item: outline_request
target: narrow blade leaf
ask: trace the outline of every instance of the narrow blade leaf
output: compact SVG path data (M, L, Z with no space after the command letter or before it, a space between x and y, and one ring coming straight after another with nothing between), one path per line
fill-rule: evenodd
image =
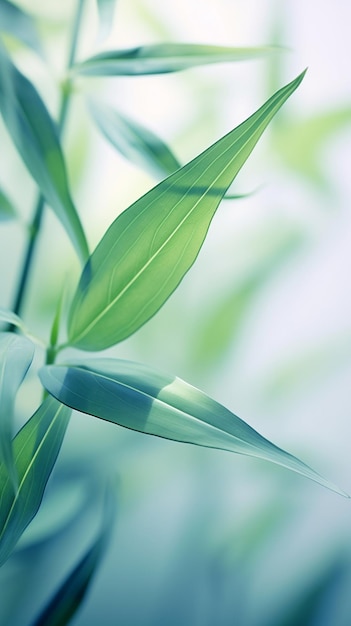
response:
M35 19L29 14L7 0L0 0L0 31L16 38L42 57L44 56L41 41L36 24Z
M19 153L30 173L38 185L44 197L64 226L83 263L87 258L89 253L84 233L70 194L64 159L56 127L38 93L29 80L18 71L4 51L0 50L0 111L8 130Z
M135 202L114 221L90 258L84 270L71 306L68 323L69 343L85 350L98 350L106 348L128 337L154 315L174 290L196 259L216 210L226 191L250 154L264 130L281 106L302 81L303 73L269 99L260 109L239 126Z
M23 532L38 511L48 479L55 464L64 436L68 423L71 411L53 398L49 396L15 437L13 441L13 452L15 465L18 477L18 488L15 494L7 471L4 464L0 464L0 492L1 496L0 519L0 566L4 563L10 555Z
M97 101L89 101L89 110L97 126L101 132L112 145L124 156L134 164L148 171L154 176L159 179L169 175L182 166L165 143L152 132L138 123L122 115L112 108L102 104Z
M41 369L40 376L42 383L51 394L65 404L80 411L137 431L177 441L226 450L267 460L301 474L345 496L346 495L299 460L276 446L263 437L237 416L202 392L178 378L168 376L151 370L145 366L128 361L113 359L89 359L80 364L63 366L47 366Z
M12 202L0 187L0 222L10 220L16 218L16 211Z
M24 322L20 319L21 318L11 311L7 309L0 307L0 323L4 322L5 323L10 324L17 327L21 330L25 331L25 329Z
M13 432L12 431L12 422L14 406L14 402L18 389L22 382L32 361L34 354L34 347L31 341L24 337L8 332L2 332L0 335L0 460L5 466L9 474L14 491L18 486L18 478L13 456L12 443Z
M48 623L51 626L64 626L69 623L71 619L76 613L83 601L92 579L100 564L105 552L113 526L115 509L114 502L114 494L110 491L105 499L103 520L97 537L72 570L67 576L40 615L33 623L32 626L46 626Z
M195 44L165 43L166 44L147 45L129 49L106 51L89 58L73 67L73 72L81 75L94 76L141 75L167 73L179 71L194 67L208 64L241 61L259 58L277 51L274 47L267 46L259 47L245 47L241 48Z
M98 37L100 41L108 37L109 33L110 34L113 23L115 11L116 0L97 0L97 5L99 16L99 35Z

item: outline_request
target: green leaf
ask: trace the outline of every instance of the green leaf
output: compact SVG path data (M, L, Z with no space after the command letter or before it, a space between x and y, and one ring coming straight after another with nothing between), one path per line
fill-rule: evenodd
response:
M0 566L4 563L10 555L23 532L38 511L48 479L54 466L61 446L71 413L69 409L49 396L15 437L13 443L13 452L19 485L15 495L8 473L4 464L0 465L0 492L1 496L0 517Z
M115 11L116 0L97 0L97 5L99 16L99 39L100 41L108 37L109 33L110 34L113 23Z
M106 348L124 339L133 333L155 314L174 290L194 262L202 245L215 212L226 191L250 154L264 130L281 106L302 81L304 73L276 93L255 113L239 126L139 199L118 217L109 228L89 260L84 270L70 309L68 323L69 343L84 350L98 350Z
M3 322L17 327L21 330L25 332L25 330L24 322L20 319L21 318L11 311L7 309L3 308L0 307L0 323Z
M268 253L258 255L255 265L241 282L226 290L224 298L218 298L214 304L209 303L208 307L204 307L206 311L198 322L193 334L192 360L202 369L215 364L225 355L236 339L240 339L240 332L250 309L259 291L277 270L281 269L283 262L295 251L302 240L301 233L290 230L286 234L280 233L279 239Z
M157 178L163 178L181 167L179 162L165 143L152 132L133 120L122 115L112 108L95 101L89 101L89 110L96 124L101 132L112 145L124 156L135 165L143 168Z
M39 95L33 85L18 71L4 51L0 50L0 110L8 130L19 153L30 173L38 185L44 197L64 226L83 262L87 259L89 253L84 233L70 194L64 159L56 127Z
M103 521L97 537L75 566L69 573L40 615L32 624L32 626L64 626L68 624L79 608L85 596L93 577L101 562L105 552L111 533L113 527L115 507L114 502L115 498L113 492L108 492L105 499Z
M226 450L267 460L299 473L345 496L347 495L320 476L301 461L271 443L230 411L202 392L180 379L156 372L141 364L115 359L90 359L78 364L46 366L39 371L40 379L47 390L56 398L65 404L80 411L140 432L182 442Z
M1 188L0 189L0 222L10 220L16 218L16 211L13 204L6 194L5 194Z
M8 34L14 37L43 57L43 50L35 19L29 14L7 0L0 0L0 31L3 33Z
M351 125L351 108L348 106L343 108L328 111L301 119L287 120L279 126L273 136L275 143L275 148L280 157L288 168L307 178L324 192L328 190L330 183L325 163L323 150L327 149L328 144L336 134Z
M172 43L147 45L129 49L113 50L100 53L77 64L73 68L73 73L88 76L106 76L160 74L179 71L206 64L241 61L259 58L277 51L277 48L267 46L238 48L232 47L192 44Z
M12 444L12 422L14 407L14 402L18 389L22 382L32 361L34 354L34 346L27 338L8 332L1 332L0 335L0 462L4 463L7 470L14 490L18 487L18 481L17 472L14 463Z

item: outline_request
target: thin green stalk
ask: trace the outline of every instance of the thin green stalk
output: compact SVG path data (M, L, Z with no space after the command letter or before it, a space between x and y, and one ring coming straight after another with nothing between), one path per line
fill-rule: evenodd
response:
M35 254L44 211L45 200L41 194L38 194L34 210L33 218L30 227L30 235L26 251L25 251L23 263L13 307L13 312L20 316L22 311L28 285L28 281L31 271ZM72 30L72 34L67 65L68 70L71 68L75 60L80 27L85 0L78 0L77 8ZM63 134L70 102L71 91L69 82L64 84L62 91L59 114L58 115L58 132L60 138ZM12 327L11 330L16 330Z

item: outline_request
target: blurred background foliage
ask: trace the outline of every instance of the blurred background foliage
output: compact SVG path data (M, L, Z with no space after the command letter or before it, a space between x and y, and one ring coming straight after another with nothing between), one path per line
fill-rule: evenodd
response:
M238 177L232 193L249 195L243 199L223 201L196 264L160 312L130 339L107 351L178 375L209 393L259 430L349 491L351 299L347 276L351 253L349 150L351 122L351 95L348 63L350 6L341 0L320 7L318 2L259 0L204 0L200 2L145 0L118 0L112 30L107 40L99 40L96 4L88 1L79 54L83 58L94 50L169 41L240 45L280 44L283 48L270 58L222 66L204 67L173 75L80 81L70 114L64 145L74 196L92 248L115 216L155 183L151 175L121 157L90 124L81 93L97 96L161 135L182 164L245 118L275 90L308 65L305 82L270 127ZM105 477L113 475L117 501L116 520L109 545L87 593L83 607L71 621L76 626L152 625L227 626L349 626L351 618L350 584L351 580L350 504L344 499L284 470L259 461L143 436L75 413L40 513L25 533L16 552L0 571L0 623L7 626L28 626L97 536L103 510ZM23 0L17 4L37 17L38 33L24 24L22 43L3 20L1 28L20 68L30 75L54 115L57 109L57 84L62 78L73 3L45 3L40 0ZM16 209L20 220L2 220L0 233L1 275L1 306L10 308L35 189L1 124L1 162L0 177L2 217ZM80 268L57 219L47 211L25 314L26 325L40 336L49 333L58 287L73 291ZM36 407L40 392L29 375L20 392L17 405L19 426ZM38 51L49 59L49 70L42 61Z

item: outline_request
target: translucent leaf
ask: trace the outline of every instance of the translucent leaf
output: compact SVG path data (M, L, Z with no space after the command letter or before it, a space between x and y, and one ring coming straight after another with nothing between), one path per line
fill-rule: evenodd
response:
M46 200L53 209L65 228L82 261L86 261L89 253L84 233L70 194L64 159L56 127L37 91L27 78L18 71L9 58L0 47L0 111L17 150Z
M4 563L10 555L23 532L38 511L48 479L55 464L64 436L68 423L71 411L53 398L49 396L13 439L13 452L15 465L18 477L18 488L15 494L5 464L0 464L0 492L1 496L0 517L0 566Z
M64 626L69 623L71 619L76 613L83 601L92 579L100 564L110 537L113 526L115 506L114 505L114 494L109 492L105 500L103 520L97 537L72 570L67 576L40 615L32 624L32 626Z
M89 101L89 109L94 120L101 132L112 145L124 156L134 164L145 169L158 178L163 178L181 167L181 165L168 147L160 138L143 126L127 117L123 116L115 110L96 101Z
M13 204L6 194L5 194L1 188L0 189L0 222L10 220L15 218L16 216L16 211Z
M86 265L71 306L68 323L69 343L85 350L98 350L106 348L128 337L154 315L174 290L194 262L204 241L211 221L222 198L253 149L264 130L279 109L301 82L303 73L269 99L260 109L239 126L139 199L118 217L109 228Z
M17 472L14 463L12 447L12 439L13 435L12 422L15 398L19 387L23 380L32 361L34 354L34 346L27 338L8 332L1 332L0 335L0 462L4 463L10 477L14 491L18 485Z
M241 61L259 58L277 51L273 46L241 48L193 44L167 43L165 44L147 45L129 49L106 51L89 58L73 67L73 72L81 75L94 76L141 75L167 73L179 71L206 64Z
M299 473L341 494L346 495L299 460L276 446L263 437L233 413L205 394L180 379L153 371L143 365L127 361L114 359L90 359L78 364L45 366L39 373L42 383L51 394L65 404L80 411L140 432L182 442L226 450L267 460Z
M99 16L99 39L100 41L108 37L112 28L115 10L116 0L97 0L97 4Z
M43 56L43 50L35 19L29 14L7 0L0 0L0 31L16 38L41 56Z

